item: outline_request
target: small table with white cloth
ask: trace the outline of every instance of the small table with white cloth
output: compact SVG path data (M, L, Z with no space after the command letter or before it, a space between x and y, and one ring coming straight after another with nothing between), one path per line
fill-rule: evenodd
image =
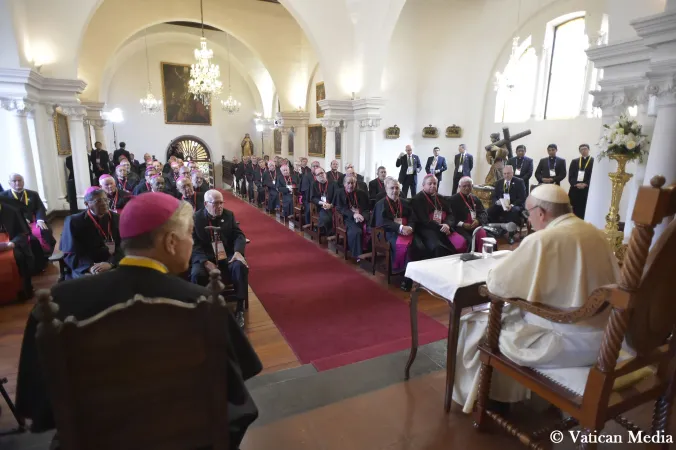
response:
M488 271L512 251L506 250L494 252L490 257L466 261L461 261L462 254L407 263L405 276L413 281L410 298L411 350L405 370L405 380L409 379L410 369L417 355L418 340L417 306L419 291L425 290L435 297L442 299L448 303L450 308L447 348L447 367L445 402L445 411L449 412L451 403L455 372L455 367L461 312L464 308L473 307L487 302L486 298L479 295L478 287L486 282Z

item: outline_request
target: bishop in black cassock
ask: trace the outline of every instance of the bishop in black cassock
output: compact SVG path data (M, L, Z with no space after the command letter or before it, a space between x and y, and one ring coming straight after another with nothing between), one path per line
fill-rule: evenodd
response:
M35 259L30 247L28 240L30 233L29 227L23 218L18 202L12 199L0 196L0 233L7 233L9 241L8 243L0 243L0 252L7 252L12 251L18 269L23 282L22 288L24 297L29 298L32 294L33 290L31 280Z
M455 222L448 200L436 194L437 180L433 175L427 174L423 181L423 190L410 200L416 220L416 234L419 235L426 250L425 258L448 256L456 253L456 249L450 239Z
M99 182L101 188L106 194L108 201L109 210L119 215L128 202L134 197L126 191L119 189L112 176L106 174L100 177Z
M167 238L169 231L179 238L181 245L191 245L192 237L185 222L172 230L164 226L176 213L190 217L190 210L185 211L177 199L162 193L150 193L132 201L122 214L120 231L123 239L127 256L120 262L119 267L101 274L55 284L51 293L53 300L59 307L57 318L63 321L68 316L74 316L79 320L85 320L112 306L125 302L138 294L148 298L166 298L194 304L201 296L209 297L209 291L204 287L189 283L177 276L188 269L190 252L186 253L175 247L173 253L166 252L166 244L177 246L176 240L169 244ZM227 379L230 449L238 448L248 427L257 418L258 410L243 382L262 371L262 366L250 343L228 314L227 332L230 343L228 352L222 356L227 359L228 369ZM32 431L39 432L55 428L55 423L44 378L49 375L42 372L35 339L38 321L30 314L24 334L18 373L16 403L20 415L32 420Z
M356 188L357 178L353 175L346 175L344 178L344 188L336 191L336 211L343 216L346 228L348 247L354 258L357 258L366 251L370 240L370 231L368 227L370 220L369 198L367 193Z
M460 236L462 240L454 241L456 249L463 252L467 251L471 248L472 236L474 236L475 242L475 251L482 249L483 244L482 239L488 236L482 228L475 232L475 230L480 226L486 225L488 221L488 215L482 203L479 198L472 194L472 183L470 178L464 178L460 180L457 194L451 196L449 201L452 213L456 221L455 230L456 236Z
M293 216L293 196L298 194L299 184L298 176L295 172L291 172L288 166L281 166L281 177L277 177L276 188L278 192L282 194L282 203L281 208L283 217L289 217Z
M70 271L66 278L77 278L90 274L97 274L113 269L124 255L120 246L119 221L119 215L110 211L107 195L98 187L90 187L85 196L86 211L66 217L59 247L64 254L64 259Z
M336 194L336 183L327 181L327 176L323 169L319 168L315 174L316 180L312 183L310 191L310 202L316 205L319 212L319 227L324 229L327 235L333 234L333 209L335 205L332 204Z

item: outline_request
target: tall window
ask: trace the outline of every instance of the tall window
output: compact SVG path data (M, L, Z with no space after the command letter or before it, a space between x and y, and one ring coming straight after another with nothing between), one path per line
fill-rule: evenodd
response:
M531 37L527 37L515 51L515 55L519 55L513 64L508 64L503 73L507 81L498 84L495 118L495 122L520 122L528 120L531 116L533 101L535 95L537 70L537 56L535 50L531 45Z
M588 42L585 32L585 22L584 17L579 17L563 23L555 27L552 48L552 52L545 106L545 119L563 119L575 117L579 115L584 95L587 61L587 56L585 52L588 46Z

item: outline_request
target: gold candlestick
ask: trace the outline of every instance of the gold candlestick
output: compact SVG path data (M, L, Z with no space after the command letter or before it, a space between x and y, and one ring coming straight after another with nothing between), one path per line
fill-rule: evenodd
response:
M625 172L626 164L632 159L629 155L616 154L612 154L608 157L613 160L617 161L617 171L609 174L612 185L611 203L609 212L606 217L606 222L605 231L610 245L619 261L622 262L624 255L624 250L623 241L624 233L619 231L619 206L625 185L634 175Z

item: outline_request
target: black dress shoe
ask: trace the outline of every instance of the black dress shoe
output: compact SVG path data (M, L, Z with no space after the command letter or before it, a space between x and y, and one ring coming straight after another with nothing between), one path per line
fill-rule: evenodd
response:
M237 323L240 328L244 328L245 323L244 316L244 312L242 311L237 311L235 315L235 319Z

